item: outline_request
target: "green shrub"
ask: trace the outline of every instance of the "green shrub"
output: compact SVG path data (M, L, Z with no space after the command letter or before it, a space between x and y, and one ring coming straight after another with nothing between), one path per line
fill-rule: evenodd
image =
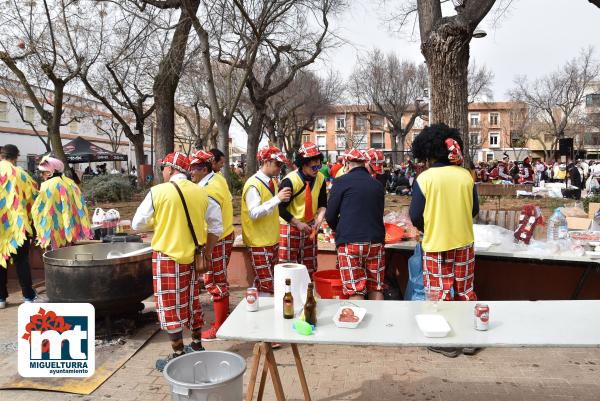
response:
M231 189L232 195L241 195L243 190L244 182L237 174L233 173L231 173Z
M589 204L592 203L600 203L600 191L596 189L591 192L591 194L587 197L582 199L583 206L585 211L588 212L589 210Z
M87 201L96 202L109 202L126 201L130 200L135 191L135 187L132 184L130 177L125 175L100 175L84 181L82 184L82 190Z

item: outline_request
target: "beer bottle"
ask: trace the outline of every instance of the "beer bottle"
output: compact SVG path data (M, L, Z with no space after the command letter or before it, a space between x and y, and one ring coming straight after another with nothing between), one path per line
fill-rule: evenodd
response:
M283 317L286 319L293 319L294 315L294 304L293 297L291 291L291 279L287 278L285 281L286 290L285 294L283 298Z
M304 306L304 311L305 321L310 324L316 327L317 321L317 305L316 300L314 296L313 291L314 286L312 282L308 284L306 302Z

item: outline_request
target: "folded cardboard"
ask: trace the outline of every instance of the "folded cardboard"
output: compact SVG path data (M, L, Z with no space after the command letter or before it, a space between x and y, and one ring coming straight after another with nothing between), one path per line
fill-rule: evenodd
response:
M588 216L591 220L592 219L594 218L597 211L600 210L600 203L589 203L589 207Z
M592 219L587 218L573 217L566 217L568 228L570 230L589 230L592 222Z

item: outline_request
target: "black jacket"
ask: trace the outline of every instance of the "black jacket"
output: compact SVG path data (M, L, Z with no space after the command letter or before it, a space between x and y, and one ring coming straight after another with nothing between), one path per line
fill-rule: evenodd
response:
M356 167L346 174L335 180L331 189L325 217L328 224L335 231L336 245L361 242L384 243L385 237L385 230L383 221L385 194L384 187L368 173L365 167Z

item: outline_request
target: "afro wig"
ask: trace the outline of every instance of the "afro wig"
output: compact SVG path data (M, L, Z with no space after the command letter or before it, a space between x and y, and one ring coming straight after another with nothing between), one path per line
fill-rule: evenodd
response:
M300 168L314 160L318 160L322 163L324 160L324 156L321 154L311 157L307 158L300 156L297 152L293 163L299 168Z
M451 128L445 124L441 123L439 124L433 124L427 127L413 140L412 147L412 153L414 157L423 162L426 160L432 161L447 161L448 157L449 151L445 143L445 139L452 138L459 144L462 151L464 152L463 142L460 133L457 129Z

